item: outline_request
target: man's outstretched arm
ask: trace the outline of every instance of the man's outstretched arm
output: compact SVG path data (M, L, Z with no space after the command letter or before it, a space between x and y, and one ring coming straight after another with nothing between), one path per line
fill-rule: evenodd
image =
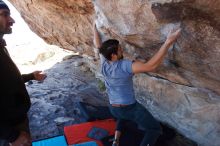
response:
M179 35L180 35L181 29L179 29L174 32L168 35L168 36L165 42L161 47L157 53L148 61L145 63L141 62L137 62L137 61L132 64L132 69L133 73L140 73L153 71L160 65L166 54L171 45L175 42Z
M22 74L22 79L23 77L24 82L27 82L31 80L43 81L46 77L46 74L41 71L35 71L29 74Z
M93 28L94 34L94 41L93 39L95 47L98 49L101 47L102 41L101 42L101 37L98 31L95 23L94 24Z

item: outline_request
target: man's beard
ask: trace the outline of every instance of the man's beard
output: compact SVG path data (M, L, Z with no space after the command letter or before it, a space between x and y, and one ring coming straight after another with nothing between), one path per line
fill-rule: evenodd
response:
M124 56L122 55L117 59L120 60L124 59Z
M5 33L6 34L11 34L12 32L12 28L8 29L7 29Z
M12 33L12 29L11 28L9 29L0 31L0 34L4 34L2 35L7 34L11 34Z

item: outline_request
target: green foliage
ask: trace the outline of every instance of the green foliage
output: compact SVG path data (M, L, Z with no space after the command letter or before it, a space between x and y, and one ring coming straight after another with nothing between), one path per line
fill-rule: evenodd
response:
M98 82L98 87L101 92L104 92L106 89L104 82L99 79Z

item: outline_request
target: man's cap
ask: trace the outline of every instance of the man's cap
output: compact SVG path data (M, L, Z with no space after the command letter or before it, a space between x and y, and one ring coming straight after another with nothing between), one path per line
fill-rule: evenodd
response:
M9 11L9 8L4 1L0 0L0 9L8 9Z

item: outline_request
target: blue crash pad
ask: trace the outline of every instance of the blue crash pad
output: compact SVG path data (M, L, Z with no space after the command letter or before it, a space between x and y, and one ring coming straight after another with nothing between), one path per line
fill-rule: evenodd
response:
M50 138L38 141L32 142L32 146L68 146L66 142L66 140L64 136L58 136L56 137Z

